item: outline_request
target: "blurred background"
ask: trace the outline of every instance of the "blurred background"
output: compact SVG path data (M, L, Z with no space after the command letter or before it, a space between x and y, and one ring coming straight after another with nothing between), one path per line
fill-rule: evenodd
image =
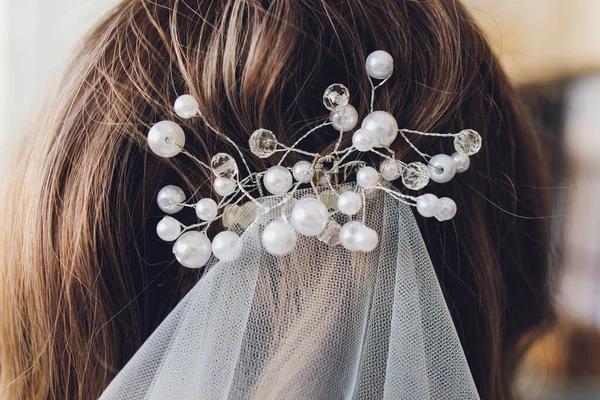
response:
M482 27L512 80L522 94L531 117L553 160L555 199L555 227L557 234L557 259L563 269L556 278L560 289L556 299L559 317L557 327L533 346L520 372L519 389L524 399L600 399L600 195L600 156L600 135L596 133L600 124L600 0L464 0L478 24ZM119 0L0 0L0 166L13 151L15 142L31 124L43 102L50 101L66 64L83 34Z

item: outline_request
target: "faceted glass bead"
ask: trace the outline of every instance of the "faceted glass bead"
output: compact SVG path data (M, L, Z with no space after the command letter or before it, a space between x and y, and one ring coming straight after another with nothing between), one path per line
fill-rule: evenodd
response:
M429 182L430 178L430 174L428 169L426 165L420 162L414 162L409 164L403 169L402 174L402 181L405 187L412 190L419 190L424 188Z
M249 146L252 153L257 156L261 158L266 158L271 156L275 152L277 145L277 140L275 136L272 131L265 129L259 129L254 131L249 140Z
M398 160L385 159L380 166L380 172L384 180L389 181L393 181L399 178L402 174L404 168L403 163Z
M226 153L219 153L212 157L211 164L211 168L215 176L230 179L236 176L238 172L238 168L236 163L233 157Z
M323 98L323 103L327 109L333 111L341 108L346 106L349 102L349 91L344 85L340 84L333 84L328 87L324 93Z
M469 156L476 154L481 148L482 144L482 139L478 132L471 129L465 129L460 132L454 139L454 146L456 151L460 153L465 154Z
M340 237L339 237L341 226L334 220L330 219L327 223L326 227L321 233L317 235L318 240L330 246L335 246L340 244Z

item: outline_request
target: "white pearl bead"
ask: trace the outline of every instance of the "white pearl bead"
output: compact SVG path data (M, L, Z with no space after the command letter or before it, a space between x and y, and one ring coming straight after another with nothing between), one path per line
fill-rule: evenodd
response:
M218 207L217 203L213 200L209 198L204 198L199 201L195 206L196 214L200 219L206 221L210 221L214 219L217 215L218 211Z
M438 154L430 159L428 167L430 174L431 180L432 180L438 183L445 183L451 180L455 176L456 172L456 164L453 159L449 156L445 154Z
M313 167L311 163L307 161L298 161L294 166L292 170L293 177L299 182L303 183L307 183L311 181L313 177L315 172Z
M169 214L173 214L178 212L183 209L183 205L180 204L186 200L184 191L180 188L173 185L169 185L162 188L158 193L157 198L157 202L160 209L165 212Z
M232 179L218 177L213 181L213 186L216 193L224 197L229 195L233 193L237 187L237 182Z
M352 191L346 191L339 196L337 201L337 205L340 212L346 215L354 215L360 211L362 207L362 198L360 194Z
M402 174L404 166L399 160L395 160L385 159L380 166L380 172L383 179L389 182L393 181L399 178Z
M159 237L163 240L168 242L173 241L177 239L181 232L181 224L174 218L169 216L165 216L157 225L156 230Z
M374 147L387 147L391 145L397 137L398 131L398 125L396 119L390 114L384 111L374 111L365 117L360 128L373 132L376 136L378 140Z
M361 128L356 131L353 135L352 139L353 145L356 149L362 152L366 152L372 150L374 146L378 144L379 140L375 133Z
M288 169L281 166L273 166L267 170L263 178L263 184L266 189L272 194L276 195L283 194L287 193L293 185L293 179L291 174Z
M213 238L212 245L212 252L218 260L225 262L235 261L240 256L242 249L242 242L237 234L231 231L224 231L219 233Z
M441 206L439 200L436 195L430 194L424 194L417 198L416 202L417 212L424 217L429 218L434 216L438 213Z
M281 220L275 220L266 225L262 235L262 245L269 254L280 256L290 253L295 247L297 239L297 235L292 225Z
M340 230L339 236L340 240L340 244L345 248L350 251L361 251L358 243L357 238L359 236L363 226L361 222L355 221L350 221L345 223Z
M295 230L299 233L306 236L315 236L321 233L325 228L329 219L329 216L327 208L320 200L313 198L304 198L298 201L297 201L292 210L290 220Z
M224 213L222 217L222 223L224 227L230 227L232 226L234 221L235 221L236 216L240 209L240 206L236 205L229 205L225 207L225 209Z
M366 70L369 75L374 78L379 79L384 79L392 75L393 69L394 64L392 56L387 52L382 50L378 50L373 52L367 57L366 64Z
M161 121L152 126L148 133L147 139L150 149L156 154L161 157L166 158L172 157L180 153L185 143L185 135L183 130L177 123L170 121Z
M443 221L449 220L453 218L456 214L457 208L456 203L451 199L447 197L444 197L439 199L440 206L438 211L435 216L438 220Z
M468 169L470 165L470 159L468 155L462 153L456 152L454 153L453 153L451 157L454 162L455 162L456 166L456 172L458 173L462 173L468 170Z
M378 181L379 183L380 176L376 169L369 166L365 166L359 170L356 177L358 185L364 188L371 188L377 185Z
M197 100L193 96L186 94L177 98L174 104L174 110L177 115L182 118L187 119L191 118L199 114L199 105Z
M199 268L205 265L210 258L212 253L210 241L205 234L197 231L190 231L184 233L178 238L173 247L173 252L177 260L184 266L190 268Z
M350 221L343 225L340 231L340 242L342 246L351 251L356 251L369 252L375 249L378 244L378 236L376 231L367 227L360 222L356 221Z
M355 128L358 122L358 111L351 105L349 104L344 107L338 110L331 113L330 118L332 122L332 126L338 131L342 130L345 132L349 131Z
M363 225L362 229L356 240L358 245L361 251L366 252L371 252L377 247L378 243L378 235L376 231L370 228Z

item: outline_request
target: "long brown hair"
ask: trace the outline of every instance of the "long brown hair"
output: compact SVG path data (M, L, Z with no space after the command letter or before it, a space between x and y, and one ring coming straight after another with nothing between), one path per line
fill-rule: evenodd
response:
M173 118L172 103L177 96L187 92L199 99L201 112L211 124L242 144L256 127L269 127L288 143L306 126L325 116L320 97L330 82L347 84L361 116L368 108L368 82L363 63L369 52L383 48L395 58L395 74L379 94L376 107L393 113L403 128L453 133L467 126L481 132L485 143L468 173L434 189L438 195L452 195L461 209L452 224L418 219L476 383L483 399L510 399L512 378L523 351L551 314L548 280L549 206L546 169L538 140L525 120L515 94L481 34L461 5L452 0L407 1L259 0L128 0L119 5L87 38L67 74L60 94L43 112L49 116L31 136L12 173L4 203L2 249L0 394L5 398L95 398L200 275L173 264L169 245L159 242L153 229L161 215L154 201L159 188L169 183L208 194L210 178L182 159L163 160L149 153L144 139L150 123ZM205 157L230 148L196 121L183 124L195 154ZM417 145L429 153L452 152L448 142L419 137ZM331 145L337 135L333 130L308 144L316 149ZM397 140L396 156L406 161L416 156ZM252 159L255 169L275 161Z

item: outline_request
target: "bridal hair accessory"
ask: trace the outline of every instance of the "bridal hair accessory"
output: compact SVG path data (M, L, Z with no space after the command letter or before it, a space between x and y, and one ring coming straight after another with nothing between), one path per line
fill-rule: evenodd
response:
M261 239L265 251L276 256L283 256L293 251L297 241L297 235L312 236L329 245L341 245L351 252L371 252L379 245L378 233L365 224L367 194L373 191L382 191L401 203L416 207L417 212L424 217L445 221L453 218L458 210L455 202L447 197L440 198L430 193L414 196L400 191L389 183L400 179L406 189L416 191L424 189L430 182L445 183L470 167L470 157L481 149L482 137L473 129L465 129L457 133L431 133L399 128L395 118L386 111L374 110L375 91L393 75L393 59L389 53L378 49L367 57L366 68L371 84L370 112L356 129L360 120L357 110L349 103L350 93L344 85L336 83L329 86L323 96L323 104L330 112L329 118L306 132L290 146L280 143L272 131L261 127L252 133L248 142L250 153L261 158L267 158L276 153L284 153L276 166L260 172L251 171L242 150L231 138L215 129L203 119L208 128L235 148L248 174L241 178L234 156L224 153L215 154L208 165L185 150L185 133L175 121L161 121L151 127L147 138L150 149L160 157L169 158L183 153L214 175L213 188L220 197L219 202L207 197L190 204L181 188L171 185L160 190L157 197L158 205L166 214L174 214L186 207L194 207L200 222L187 227L170 215L164 217L157 225L157 234L164 241L174 241L173 252L180 263L188 268L200 268L208 262L212 254L221 261L234 261L242 252L242 242L238 234L229 230L218 233L211 241L207 235L208 227L220 219L225 228L231 227L241 207L255 207L257 218L279 208L283 209L281 216L266 223ZM298 148L303 140L330 125L340 133L332 150L326 154L309 152ZM420 151L409 138L412 134L453 139L455 152L451 155L441 154L431 156ZM174 112L183 119L201 117L197 100L188 94L176 98ZM397 159L390 147L399 135L424 161L407 163ZM362 152L374 153L383 159L378 169L350 156ZM292 152L307 158L290 167L283 166L285 159ZM259 200L265 191L281 198L269 207ZM294 197L301 185L311 186L314 192L298 200ZM355 219L340 225L333 216L339 213ZM352 145L342 149L343 137L352 131ZM346 183L351 175L355 177L355 185L339 185L340 174ZM372 79L382 80L376 86Z

